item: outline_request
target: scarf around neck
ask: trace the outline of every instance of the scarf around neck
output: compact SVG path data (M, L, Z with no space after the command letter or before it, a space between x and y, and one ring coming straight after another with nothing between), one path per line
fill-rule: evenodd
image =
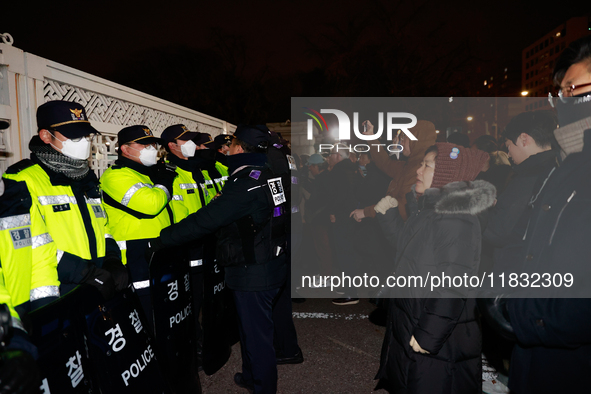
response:
M90 169L88 160L74 159L66 156L49 145L42 142L38 136L34 136L29 146L33 156L34 155L44 165L51 170L57 173L62 174L71 179L78 181L85 177L88 173Z

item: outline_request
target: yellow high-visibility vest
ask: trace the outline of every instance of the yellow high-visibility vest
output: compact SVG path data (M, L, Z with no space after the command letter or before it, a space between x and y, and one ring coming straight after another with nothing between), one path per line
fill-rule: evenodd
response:
M127 264L126 250L127 251L126 241L154 238L159 236L161 230L171 224L169 214L165 209L171 198L169 193L164 186L154 184L147 175L142 174L128 167L113 165L103 173L100 179L101 188L103 192L104 204L113 238L117 241L122 254L122 263Z

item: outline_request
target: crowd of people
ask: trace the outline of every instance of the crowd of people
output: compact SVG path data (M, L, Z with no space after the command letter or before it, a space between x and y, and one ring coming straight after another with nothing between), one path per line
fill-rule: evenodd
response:
M74 294L91 294L88 309L98 308L108 329L100 347L110 357L132 342L122 325L129 324L151 344L121 370L119 361L102 366L133 393L134 379L150 381L153 392L199 392L199 381L167 382L165 365L162 387L156 374L141 374L155 357L182 353L185 346L197 366L208 341L204 303L216 297L219 315L232 303L241 347L242 370L233 377L238 386L255 393L277 392L277 365L304 362L292 318L290 285L291 257L315 268L320 288L325 276L354 271L363 263L385 275L479 275L484 272L574 272L583 284L591 279L585 263L591 254L589 202L591 198L591 38L583 38L566 49L556 64L553 77L560 90L557 98L549 97L556 110L519 113L508 123L499 140L485 135L470 143L464 135L452 134L446 142L438 142L434 123L421 119L410 129L416 140L399 133L392 142L403 148L396 153L375 149L357 155L341 142L330 151L292 157L287 142L264 126L239 125L233 136L199 133L180 124L167 127L158 137L145 125L124 126L118 133L118 160L98 178L89 166L92 141L99 133L90 123L83 105L66 101L48 101L37 109L38 134L29 142L30 158L15 163L3 175L0 196L0 302L8 307L0 312L2 341L0 391L6 393L65 392L63 381L74 388L81 383L104 390L87 368L98 344L94 331L82 328L84 345L67 361L63 379L57 379L38 364L52 348L38 339L61 324L64 331L77 320L75 308L64 312L67 322L38 327L39 311L54 311ZM509 388L516 394L588 391L587 377L591 371L591 304L588 298L557 298L553 292L547 298L495 297L476 298L464 288L441 287L434 292L420 286L376 294L376 305L388 313L376 388L395 393L478 393L482 391L482 354L494 347L509 375ZM332 303L343 306L359 303L358 288L342 285ZM188 321L194 332L184 341L160 342L182 332L177 329ZM170 309L181 293L191 302L180 312ZM118 321L116 307L130 302L132 314ZM365 120L364 134L373 134L373 124ZM223 271L221 283L212 280Z
M589 148L585 143L591 128L591 38L582 38L565 50L553 73L559 96L549 98L555 111L525 111L511 119L498 139L486 134L471 141L467 135L455 132L439 143L433 123L422 119L410 130L417 139L412 140L399 133L391 143L402 147L401 152L390 153L375 144L368 152L356 153L352 147L340 144L328 151L302 156L301 161L307 164L308 173L301 182L304 192L300 202L307 244L303 249L315 251L298 262L317 278L311 287L329 287L321 278L356 274L355 268L387 275L426 277L430 275L471 276L494 272L525 274L555 272L575 272L581 289L589 281L589 239L591 222L587 215ZM508 376L511 393L588 392L586 378L591 371L591 320L589 299L575 292L560 296L549 290L535 298L520 292L476 299L473 293L459 287L428 289L419 286L411 288L376 289L376 304L388 312L377 386L393 393L481 393L483 359ZM358 288L350 287L335 290L342 296L331 301L337 305L358 304ZM373 125L365 120L365 134L373 134Z

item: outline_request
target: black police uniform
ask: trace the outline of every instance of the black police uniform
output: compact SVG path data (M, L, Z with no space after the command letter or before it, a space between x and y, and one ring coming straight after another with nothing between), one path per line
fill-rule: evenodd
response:
M287 241L287 250L289 266L288 271L288 278L275 304L273 317L275 330L274 343L278 364L295 364L303 362L303 356L298 344L297 335L292 316L292 309L291 288L296 286L291 275L294 271L291 261L293 261L292 252L296 252L296 257L299 249L302 233L302 222L298 207L301 196L298 181L298 171L290 149L286 146L285 141L280 139L278 134L272 132L264 125L257 125L256 128L269 134L271 144L267 152L269 166L274 174L281 177L287 200L287 206L291 208L290 220L285 228L288 234ZM296 274L295 282L300 275ZM300 267L296 266L296 270Z
M159 240L154 243L160 247L171 247L192 241L220 229L218 233L218 260L229 265L225 269L226 284L233 292L239 317L243 364L243 382L257 393L275 393L277 385L277 374L275 352L273 345L273 304L286 280L288 267L285 251L286 234L284 229L288 211L285 207L285 195L281 192L280 184L266 165L267 156L260 153L243 153L229 157L230 176L224 187L223 194L201 209L178 223L162 230Z

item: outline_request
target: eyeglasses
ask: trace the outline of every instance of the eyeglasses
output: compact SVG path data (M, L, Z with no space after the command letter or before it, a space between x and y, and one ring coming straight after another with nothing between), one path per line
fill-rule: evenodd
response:
M91 142L95 139L96 135L95 134L91 134L86 136L76 138L72 138L70 139L74 142L78 142L82 140L82 139L86 139L87 141Z
M152 147L156 149L160 149L160 145L157 143L143 144L133 141L126 143L125 145L131 146L133 144L140 145L143 147L151 146Z
M566 103L566 98L571 97L573 97L573 93L575 90L589 86L591 86L591 83L587 83L583 84L577 85L572 85L562 88L558 91L557 95L561 102ZM551 106L553 107L555 106L554 102L555 97L552 96L552 93L548 93L548 100ZM591 92L588 92L589 95L591 95Z
M567 87L561 88L558 93L559 97L561 97L561 95L565 97L569 97L573 96L573 92L578 89L584 87L591 86L591 82L587 83L578 85L571 85Z

